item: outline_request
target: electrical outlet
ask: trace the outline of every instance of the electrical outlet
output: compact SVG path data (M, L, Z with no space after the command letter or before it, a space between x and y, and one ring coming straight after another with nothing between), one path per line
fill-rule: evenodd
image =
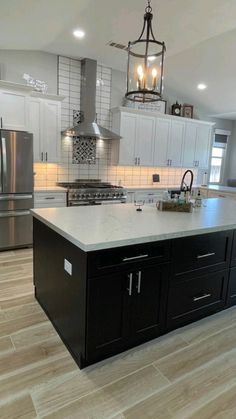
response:
M70 275L72 275L72 264L66 259L64 259L64 270Z

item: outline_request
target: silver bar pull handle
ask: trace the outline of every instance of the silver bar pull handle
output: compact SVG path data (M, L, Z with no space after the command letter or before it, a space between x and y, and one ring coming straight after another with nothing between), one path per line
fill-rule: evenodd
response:
M138 159L138 165L140 165L140 156Z
M196 302L207 298L211 297L211 296L210 292L209 294L205 294L201 296L197 297L193 297L193 301Z
M197 258L198 259L200 259L210 257L215 255L215 252L211 252L213 253L207 253L202 255L198 255Z
M140 270L137 274L138 278L137 291L138 294L140 294L141 290L141 285L142 273Z
M46 163L48 160L48 153L47 152L45 153L46 157Z
M43 161L43 152L41 152L41 161Z
M6 144L6 139L4 138L2 138L2 142L1 146L2 150L2 189L3 191L5 187L6 189L7 183L7 161Z
M127 289L130 297L132 294L132 287L133 277L133 273L131 273L128 275L129 281L129 287Z
M45 197L45 200L54 200L56 198L54 197Z
M123 262L135 260L145 258L149 256L148 254L144 254L142 255L131 257L126 257L122 259Z

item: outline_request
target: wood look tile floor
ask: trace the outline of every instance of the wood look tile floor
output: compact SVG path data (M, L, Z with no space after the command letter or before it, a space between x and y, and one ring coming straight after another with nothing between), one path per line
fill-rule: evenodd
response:
M0 253L0 419L58 418L95 419L236 419L236 308L232 308L200 321L136 348L80 371L35 299L33 293L32 262L32 249L27 249Z

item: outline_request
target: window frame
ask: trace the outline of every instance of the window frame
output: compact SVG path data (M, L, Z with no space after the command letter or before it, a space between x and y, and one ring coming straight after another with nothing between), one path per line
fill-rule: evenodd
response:
M231 131L216 129L214 133L214 138L211 149L210 161L209 170L209 184L212 185L221 185L223 181L225 173L226 161L228 144L229 138L231 134ZM211 182L210 179L212 166L211 161L212 163L212 158L214 158L213 153L213 148L223 148L224 150L224 154L222 158L220 157L214 157L222 160L222 162L220 172L220 177L219 182ZM215 135L217 134L227 136L227 138L226 143L222 143L218 142L215 141ZM216 146L220 144L225 144L225 147L221 146L223 147Z

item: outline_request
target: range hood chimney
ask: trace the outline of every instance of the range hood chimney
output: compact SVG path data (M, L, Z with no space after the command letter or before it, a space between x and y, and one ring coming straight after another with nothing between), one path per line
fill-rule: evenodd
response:
M108 139L116 140L121 138L120 136L109 130L101 126L96 123L96 92L97 70L97 61L90 59L85 58L81 62L81 96L80 101L81 105L80 107L83 114L84 121L73 127L69 128L62 132L63 135L75 137L90 137L99 139L110 140Z

